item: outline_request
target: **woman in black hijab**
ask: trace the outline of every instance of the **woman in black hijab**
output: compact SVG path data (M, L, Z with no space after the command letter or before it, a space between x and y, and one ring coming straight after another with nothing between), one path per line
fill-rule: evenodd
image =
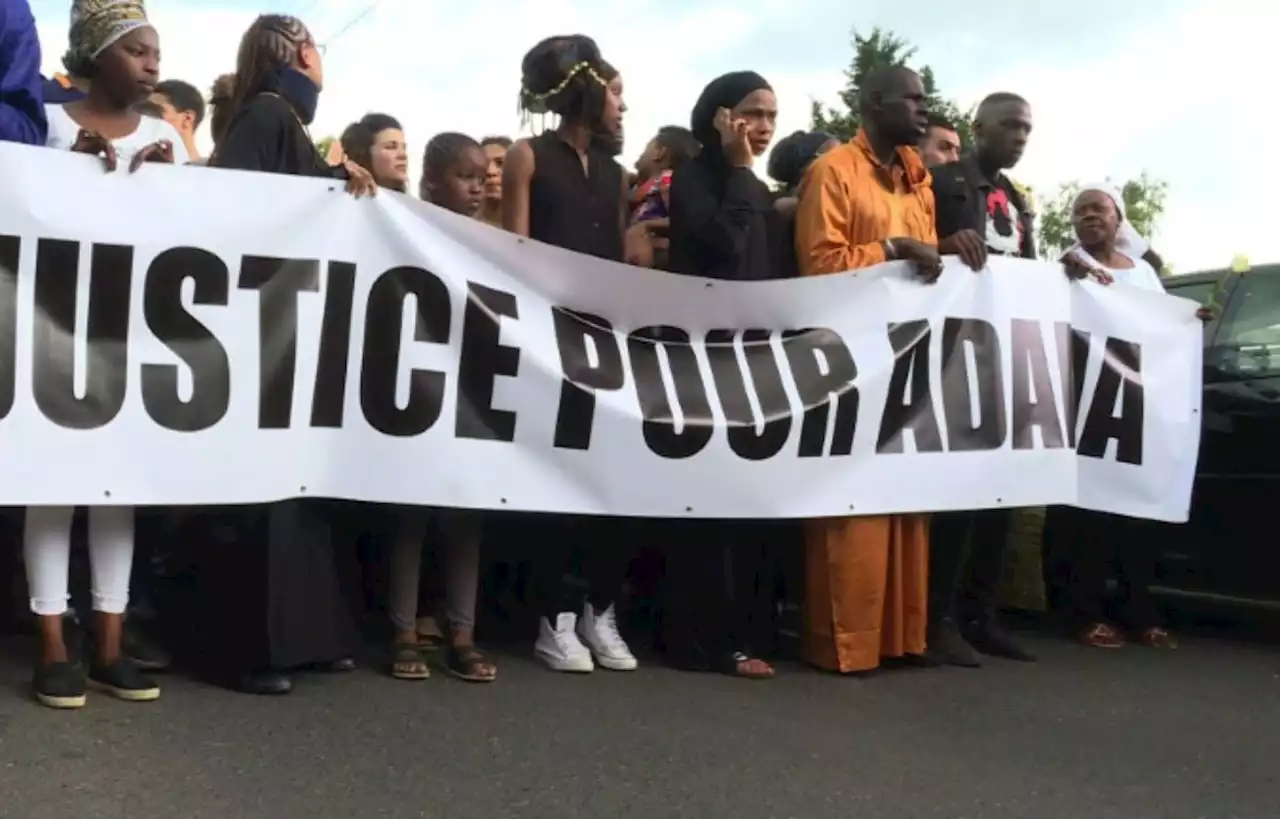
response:
M735 72L716 79L704 91L692 111L691 130L702 145L701 153L674 169L670 191L670 264L673 272L710 278L736 280L765 280L784 276L779 218L775 215L769 190L751 169L755 160L767 150L775 129L778 103L768 83L754 72ZM750 652L769 639L771 577L764 577L766 542L774 527L749 521L680 521L669 521L663 641L669 663L689 670L714 671L744 678L763 679L773 677L773 667Z
M752 169L755 160L767 150L776 127L777 101L766 79L753 72L735 72L718 77L704 89L691 114L691 131L703 147L698 156L674 169L670 194L670 258L672 271L711 278L742 280L762 280L784 277L786 267L778 267L784 253L769 190Z

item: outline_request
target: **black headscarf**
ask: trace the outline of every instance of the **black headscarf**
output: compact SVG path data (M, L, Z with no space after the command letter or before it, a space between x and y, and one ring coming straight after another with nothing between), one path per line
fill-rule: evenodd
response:
M694 105L691 116L691 131L703 148L695 160L709 168L715 168L717 175L727 174L729 167L723 152L722 139L714 124L717 111L721 108L733 108L750 94L759 90L773 90L768 82L760 75L751 71L739 71L722 75L707 85Z
M797 131L777 142L771 153L768 164L768 174L788 189L793 188L799 184L808 166L816 158L818 150L833 138L829 134L819 131Z

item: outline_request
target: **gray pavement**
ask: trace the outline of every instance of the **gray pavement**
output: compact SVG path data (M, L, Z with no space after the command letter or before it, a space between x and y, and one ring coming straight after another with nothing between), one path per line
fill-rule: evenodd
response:
M519 645L495 652L501 680L489 687L458 683L439 673L424 684L396 682L369 672L303 678L293 696L274 699L242 696L171 675L156 704L128 704L94 696L81 712L49 712L26 697L27 657L21 641L0 641L0 816L21 819L117 818L234 819L597 817L964 819L1276 819L1280 809L1280 647L1189 637L1180 651L1168 655L1137 647L1108 653L1031 634L1027 639L1043 657L1035 666L992 661L984 670L887 670L861 678L839 678L784 664L773 682L757 683L669 671L651 663L634 674L555 675L534 665Z

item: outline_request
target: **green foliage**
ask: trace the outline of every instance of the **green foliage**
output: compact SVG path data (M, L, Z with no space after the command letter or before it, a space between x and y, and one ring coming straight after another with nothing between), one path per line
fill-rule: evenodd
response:
M316 142L317 149L322 157L327 157L332 146L337 140L337 138L332 136L326 136Z
M1040 204L1038 219L1038 245L1042 255L1054 259L1075 242L1071 218L1072 204L1080 189L1079 181L1060 185L1054 197ZM1136 178L1119 185L1112 181L1107 181L1120 189L1124 202L1126 217L1139 234L1148 238L1152 236L1165 209L1167 200L1167 183L1152 178L1145 171Z
M881 67L900 66L911 67L919 73L929 98L930 110L946 117L955 123L963 144L970 145L972 130L972 110L964 111L956 103L940 95L933 70L929 66L915 63L916 48L890 31L873 28L869 35L863 36L855 30L852 41L854 56L849 68L845 72L848 84L839 94L844 110L827 107L816 101L811 102L811 128L829 133L842 140L850 140L859 128L858 97L862 82L869 73Z

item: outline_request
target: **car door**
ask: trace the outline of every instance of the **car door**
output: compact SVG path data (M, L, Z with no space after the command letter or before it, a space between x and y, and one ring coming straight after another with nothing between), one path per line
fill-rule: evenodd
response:
M1176 539L1185 560L1176 576L1162 578L1162 583L1189 590L1253 598L1280 599L1280 553L1277 549L1273 507L1280 502L1280 266L1265 266L1229 278L1235 280L1216 327L1206 335L1202 441L1190 524Z

